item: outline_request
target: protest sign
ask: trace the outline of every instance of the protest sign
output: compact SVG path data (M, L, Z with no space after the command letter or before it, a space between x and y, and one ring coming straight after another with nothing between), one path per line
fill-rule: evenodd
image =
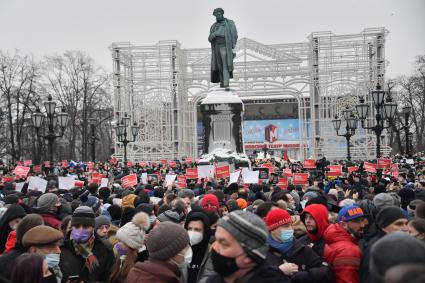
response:
M213 165L199 165L198 168L198 178L214 178L214 174L215 168Z
M255 184L259 182L259 175L260 171L251 171L247 170L249 171L243 171L243 182L246 184Z
M377 170L377 164L366 162L364 162L364 166L363 166L365 171L371 173L375 173L377 172L376 168Z
M33 165L32 160L25 160L23 165L26 166L32 166Z
M59 185L58 184L59 189L64 189L68 190L74 187L75 185L75 178L73 177L58 177L58 181Z
M185 188L187 187L186 178L185 176L179 175L177 178L178 182L177 183L177 188Z
M295 185L307 185L309 184L308 179L309 174L307 173L294 173L293 176L292 183Z
M264 180L270 179L269 178L269 168L261 168L257 167L252 169L254 170L252 171L258 171L259 173L259 179Z
M74 185L75 187L79 187L80 188L84 187L84 181L79 180L75 180Z
M148 184L148 174L145 172L141 174L141 180L142 184Z
M31 176L31 178L29 180L28 190L36 190L44 193L46 189L48 182L48 181L42 178L34 176Z
M29 171L30 171L30 167L18 166L16 166L14 170L14 172L15 176L26 177Z
M391 165L391 159L385 159L381 158L377 160L377 169L390 169Z
M226 166L223 166L215 168L215 175L217 179L220 179L230 177L230 166L228 165L224 165Z
M101 187L108 187L108 185L109 179L107 178L101 178L100 188Z
M241 172L240 170L237 170L235 171L231 173L230 172L230 177L229 184L234 183L238 183L238 182Z
M166 175L165 180L165 186L169 186L172 185L175 180L177 175L173 174L174 175Z
M20 183L16 183L15 188L15 189L17 192L21 192L23 187L25 183L26 182L18 182Z
M292 177L292 170L290 169L283 169L283 176L290 177Z
M351 174L353 172L354 172L358 171L359 167L355 166L350 167L346 168L348 169L348 173Z
M186 178L189 179L198 179L198 168L187 168L186 171Z
M304 163L303 168L308 169L314 169L316 168L316 164L315 160L311 159L308 159L304 160Z
M32 169L34 173L41 173L42 171L41 165L34 165Z
M136 186L137 184L137 175L133 173L125 176L121 178L121 184L123 188L127 188L129 187Z

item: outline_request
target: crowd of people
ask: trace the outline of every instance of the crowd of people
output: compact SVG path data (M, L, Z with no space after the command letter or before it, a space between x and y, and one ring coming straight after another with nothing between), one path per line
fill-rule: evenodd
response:
M253 168L269 163L269 178L254 184L245 184L239 179L231 184L228 178L213 178L187 179L184 188L176 182L166 182L168 174L185 175L188 168L196 168L196 162L146 162L128 166L115 162L99 162L89 166L83 163L66 165L55 164L37 173L30 171L28 176L13 176L14 166L0 165L2 176L0 188L0 282L26 283L55 282L73 283L82 282L188 282L295 282L317 282L378 283L425 282L425 156L419 154L407 160L400 156L393 156L390 161L397 166L397 174L389 170L378 169L372 173L365 169L364 162L329 161L322 159L315 161L315 168L303 168L303 163L276 159L251 160ZM84 186L65 189L58 186L58 176L72 176L84 182ZM30 175L42 177L48 181L46 189L29 189ZM308 172L308 183L298 185L291 179L290 173ZM137 175L137 185L126 186L120 181L129 171ZM101 173L110 181L102 186L89 177L94 172ZM332 163L342 165L340 174L329 174L329 167ZM283 185L279 180L283 173L287 174L289 182ZM158 178L142 178L143 174L156 174ZM18 190L16 183L24 183Z

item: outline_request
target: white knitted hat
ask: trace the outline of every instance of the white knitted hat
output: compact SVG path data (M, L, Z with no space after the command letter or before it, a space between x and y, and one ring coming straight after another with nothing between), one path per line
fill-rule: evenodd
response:
M133 218L131 222L129 222L123 226L117 231L116 236L117 239L128 246L133 249L138 249L142 248L144 244L145 232L149 228L150 224L149 217L146 213L142 212L138 212Z

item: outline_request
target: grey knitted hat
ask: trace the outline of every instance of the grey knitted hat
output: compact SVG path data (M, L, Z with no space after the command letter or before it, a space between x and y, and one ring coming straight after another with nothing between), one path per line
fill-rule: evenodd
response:
M81 206L76 208L72 216L71 221L71 226L74 225L80 224L92 226L94 227L95 225L95 215L92 209L92 208L85 206Z
M218 221L218 225L228 231L239 243L245 250L256 255L258 258L265 259L267 254L268 248L266 242L268 235L266 226L263 220L258 216L250 212L239 210L230 213L226 216L222 218Z
M179 223L180 221L180 217L178 213L174 211L170 210L167 210L160 214L157 218L160 222L165 222L170 221L168 222Z
M145 231L150 227L149 216L143 212L139 212L133 217L132 221L127 223L118 230L116 234L116 238L128 246L133 249L139 249L143 247L144 243L145 235Z
M146 247L149 253L149 258L156 260L165 261L175 256L187 246L188 246L190 242L188 234L186 230L180 225L168 221L161 223L149 233L146 243Z
M94 229L95 231L100 227L104 225L111 225L111 222L109 218L103 215L96 217L95 220L95 224Z
M387 206L393 206L394 204L394 199L390 194L386 193L380 193L373 197L373 202L378 211Z
M37 208L40 213L47 212L54 206L59 203L59 199L57 195L53 193L48 193L41 195L39 199L37 201Z

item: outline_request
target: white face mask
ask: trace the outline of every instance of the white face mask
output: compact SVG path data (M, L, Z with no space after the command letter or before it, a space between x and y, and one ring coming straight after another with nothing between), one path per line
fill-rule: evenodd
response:
M189 246L189 249L185 252L184 259L185 264L188 265L191 263L193 255L193 252L191 248Z
M190 241L191 246L193 246L199 244L203 239L203 234L201 232L193 231L188 231L188 233Z

